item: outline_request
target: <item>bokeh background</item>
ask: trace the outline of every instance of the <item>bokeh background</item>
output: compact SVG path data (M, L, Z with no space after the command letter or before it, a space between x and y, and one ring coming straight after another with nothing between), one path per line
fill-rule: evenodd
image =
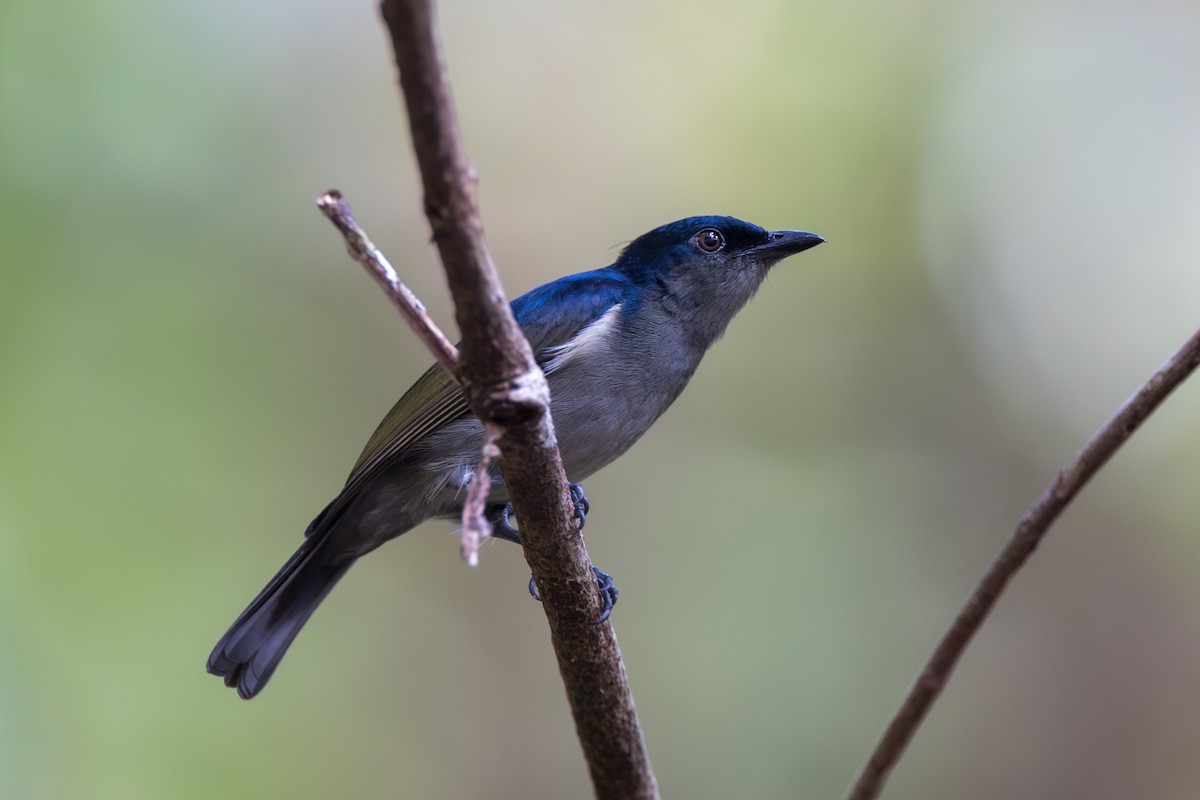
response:
M664 795L677 798L839 797L952 612L1026 506L1087 437L1200 322L1200 5L1182 0L845 2L475 2L444 6L448 53L492 244L511 293L612 260L622 243L659 223L700 212L822 232L830 244L784 263L711 353L682 399L622 462L590 480L590 551L623 590L615 621ZM526 595L527 570L516 547L489 545L477 570L462 565L447 525L429 524L364 560L315 617L262 697L244 704L202 669L212 643L295 547L307 522L337 490L374 424L430 361L312 205L319 191L338 186L440 321L451 326L445 287L429 242L385 34L370 3L0 0L0 796L7 798L576 798L591 794L539 609ZM987 624L888 788L889 798L1194 798L1200 790L1200 387L1185 386L1070 510Z

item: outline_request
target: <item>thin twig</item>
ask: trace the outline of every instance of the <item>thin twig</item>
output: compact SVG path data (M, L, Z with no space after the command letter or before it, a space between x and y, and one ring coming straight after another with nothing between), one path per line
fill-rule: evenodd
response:
M601 599L578 527L550 416L548 386L529 345L513 317L488 250L474 190L475 174L458 129L444 56L431 0L383 0L381 10L393 43L424 192L424 206L450 286L461 332L461 377L470 406L482 422L502 427L500 471L521 523L521 545L539 589L580 742L598 798L658 798L658 792L613 630L608 622L593 624L601 612Z
M463 559L471 566L477 566L479 559L478 554L483 541L491 535L492 530L486 518L486 503L492 481L489 471L492 462L499 458L500 453L497 443L503 431L499 426L487 423L479 462L476 467L468 486L462 513L462 532L460 538L460 551Z
M380 250L375 246L353 216L348 204L338 190L331 190L318 197L317 205L341 233L351 258L360 263L374 279L433 355L455 380L460 380L458 370L459 356L457 348L451 343L429 316L424 306L411 290L401 281L397 272ZM476 566L482 541L490 535L491 527L486 517L487 499L491 483L487 469L498 456L497 441L499 430L495 425L488 425L479 463L468 489L461 516L462 528L460 547L462 557L472 566Z
M942 691L963 652L986 618L1010 579L1026 561L1054 521L1085 485L1145 420L1200 364L1200 331L1196 332L1119 410L1090 440L1067 469L1061 471L1038 499L1022 516L1014 532L978 582L920 673L846 797L850 800L872 800L879 796L888 775L901 756L930 708Z
M318 196L317 205L341 233L351 258L360 263L384 291L412 329L448 373L458 379L459 351L447 338L429 316L423 304L400 279L398 273L382 253L371 241L355 219L348 205L339 191L335 189Z

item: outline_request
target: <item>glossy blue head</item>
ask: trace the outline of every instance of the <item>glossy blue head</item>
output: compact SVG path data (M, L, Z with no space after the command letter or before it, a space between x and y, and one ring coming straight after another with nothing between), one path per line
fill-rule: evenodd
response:
M825 241L818 235L802 231L768 231L756 225L729 216L696 216L666 224L637 238L624 249L612 267L636 282L660 294L662 306L710 342L720 336L731 319L753 295L772 266L784 258L811 248Z
M821 236L801 231L768 231L758 226L733 217L711 215L691 217L663 225L637 238L623 250L614 266L635 279L644 279L679 268L692 269L721 269L737 261L744 266L752 263L768 267L785 257L813 247L825 241Z

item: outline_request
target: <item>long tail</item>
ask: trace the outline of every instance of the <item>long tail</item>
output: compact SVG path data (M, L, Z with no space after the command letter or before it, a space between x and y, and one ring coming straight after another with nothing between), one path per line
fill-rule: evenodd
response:
M223 677L227 686L235 687L243 699L253 698L266 684L298 632L336 583L354 562L351 558L331 566L322 562L322 536L310 536L232 625L215 647L206 663L208 672Z

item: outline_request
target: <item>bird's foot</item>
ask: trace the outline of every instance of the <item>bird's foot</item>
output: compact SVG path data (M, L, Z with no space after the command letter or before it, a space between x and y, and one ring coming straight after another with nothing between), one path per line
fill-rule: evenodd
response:
M511 518L514 512L512 503L510 502L493 510L487 515L492 524L491 536L520 544L520 536L518 528L512 524Z
M493 524L492 535L498 538L520 544L519 530L512 522L512 518L515 512L512 503L508 502L503 507L497 507L488 514L488 518ZM578 530L582 530L586 521L586 517L590 509L590 503L581 485L577 483L568 483L574 510L574 516L578 523Z
M590 503L580 483L568 483L569 489L574 508L574 515L578 522L578 530L582 531L586 521L586 517L590 510Z
M511 522L515 510L510 502L502 506L497 506L487 515L493 526L492 536L520 544L520 530ZM593 566L602 600L602 611L594 623L598 624L608 619L617 600L619 592L610 575ZM577 483L569 483L570 496L574 507L574 516L578 523L578 530L582 530L586 522L586 517L590 510L590 503L581 485ZM534 599L541 600L535 580L531 578L529 582L529 592Z
M600 615L594 620L594 624L600 624L609 618L619 596L619 590L614 584L612 576L597 567L591 566L597 580L597 585L601 596L602 606ZM540 602L541 600L535 579L531 577L528 587L531 596Z

